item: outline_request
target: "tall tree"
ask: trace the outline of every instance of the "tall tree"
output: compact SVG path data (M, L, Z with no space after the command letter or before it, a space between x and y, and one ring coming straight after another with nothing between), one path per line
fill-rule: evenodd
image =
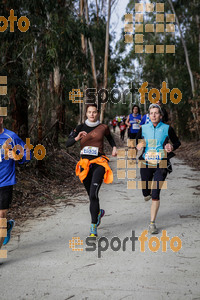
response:
M109 29L110 25L111 7L111 0L109 0L108 5L108 12L106 28L106 37L105 48L104 65L104 89L107 89L108 83L108 59L109 41ZM104 113L106 105L106 103L103 103L101 110L100 121L103 122L104 117Z

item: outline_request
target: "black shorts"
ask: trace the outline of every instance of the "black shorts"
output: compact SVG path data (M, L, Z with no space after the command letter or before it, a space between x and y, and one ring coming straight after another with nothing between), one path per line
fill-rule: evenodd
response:
M9 207L12 201L13 188L12 184L11 186L0 187L0 210L9 209Z
M159 168L159 166L154 167L156 168L149 167L146 164L146 168L141 168L140 171L142 183L144 181L146 181L146 188L143 188L142 190L144 198L145 197L150 195L151 192L152 194L152 199L156 200L160 200L160 190L161 192L160 184L158 183L166 181L165 180L167 175L167 169L161 168ZM153 179L155 183L156 181L155 187L151 190L149 187L149 181L150 183Z
M130 131L129 136L129 138L132 139L136 139L137 133L131 133Z

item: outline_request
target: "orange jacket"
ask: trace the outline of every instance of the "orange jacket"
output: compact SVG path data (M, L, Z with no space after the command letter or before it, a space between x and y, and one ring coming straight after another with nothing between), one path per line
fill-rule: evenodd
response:
M95 163L101 165L105 168L104 181L107 185L108 184L113 182L113 173L110 167L109 167L107 159L109 160L106 156L102 156L92 160L84 159L81 158L79 162L77 163L76 168L76 176L79 176L80 181L83 182L84 179L86 178L89 171L89 168L90 164ZM85 169L81 172L80 168L81 168Z

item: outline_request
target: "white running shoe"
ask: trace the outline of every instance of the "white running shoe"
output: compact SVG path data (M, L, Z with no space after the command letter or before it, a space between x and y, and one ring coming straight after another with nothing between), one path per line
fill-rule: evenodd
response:
M152 197L153 196L149 195L145 197L144 198L145 201L149 201Z
M149 228L149 233L152 234L158 234L158 229L156 227L155 223L150 223Z

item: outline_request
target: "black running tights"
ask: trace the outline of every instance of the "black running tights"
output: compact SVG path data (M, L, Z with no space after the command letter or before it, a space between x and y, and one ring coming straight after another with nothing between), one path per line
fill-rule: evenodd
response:
M91 224L92 223L96 224L99 211L100 210L99 203L98 193L101 185L102 184L105 172L105 168L103 166L96 164L91 164L90 167L90 169L87 176L84 180L83 183L89 196L90 202Z

